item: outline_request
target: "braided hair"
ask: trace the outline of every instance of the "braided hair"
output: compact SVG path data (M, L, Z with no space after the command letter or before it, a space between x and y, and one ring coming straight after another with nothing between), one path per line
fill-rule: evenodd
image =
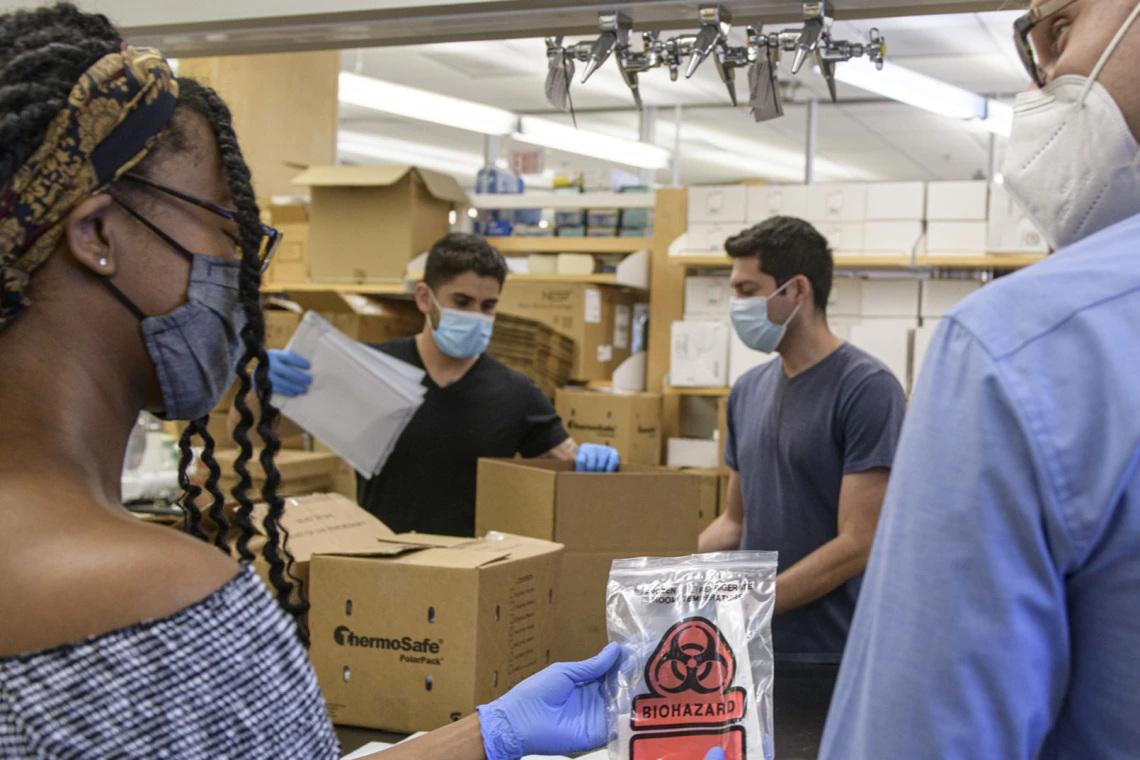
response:
M165 151L179 152L194 147L183 116L190 112L207 120L218 144L225 177L237 214L243 259L238 294L248 321L241 335L245 349L238 371L240 390L234 402L242 418L233 435L241 450L235 466L240 483L230 492L239 505L234 518L238 528L237 551L243 562L256 559L249 545L256 532L252 517L254 505L248 494L253 482L247 466L254 452L248 434L256 421L244 398L254 387L263 412L256 428L264 444L259 460L266 477L260 496L269 508L263 525L267 540L262 550L279 603L300 618L308 608L305 597L292 571L293 558L287 548L288 532L280 525L285 501L276 493L281 480L273 460L281 445L273 429L279 413L270 402L271 390L264 347L264 323L260 302L260 212L231 121L230 112L219 95L189 79L180 79L179 106L152 154L135 169L147 175L155 157ZM104 15L83 13L69 2L52 6L0 15L0 187L20 169L42 143L50 123L63 108L79 77L102 57L120 50L122 36ZM203 490L186 475L193 458L191 443L199 437L203 445L202 462L209 472L204 488L212 500L207 514L214 527L214 543L229 555L225 496L219 486L220 468L214 456L214 439L207 433L207 417L191 422L180 441L179 481L183 489L184 531L209 541L198 502ZM114 191L128 193L138 189L127 186Z

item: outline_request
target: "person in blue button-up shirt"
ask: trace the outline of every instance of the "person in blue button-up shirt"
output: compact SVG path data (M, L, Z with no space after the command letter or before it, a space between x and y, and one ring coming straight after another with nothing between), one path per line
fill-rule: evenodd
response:
M1140 214L1140 175L1135 134L1140 126L1140 29L1137 0L1053 0L1037 3L1016 29L1022 57L1040 87L1019 97L1004 173L1006 184L1060 253L986 287L948 314L938 328L912 399L820 753L823 760L985 759L994 760L1140 758Z

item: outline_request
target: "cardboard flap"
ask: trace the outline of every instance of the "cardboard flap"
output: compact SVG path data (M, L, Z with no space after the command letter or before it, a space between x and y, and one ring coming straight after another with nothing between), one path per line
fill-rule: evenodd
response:
M321 291L286 291L286 297L298 305L305 311L314 311L319 313L332 312L352 312L352 308L341 293L331 290Z
M318 187L381 187L394 185L404 179L415 168L407 165L398 166L324 166L312 167L293 179L294 184Z
M440 200L445 200L457 204L470 205L470 201L467 195L458 182L452 176L416 167L416 171L422 179L425 187L432 196Z
M394 538L394 533L383 523L348 499L338 494L321 494L287 500L281 524L289 533L288 545L296 561L307 561L315 554L374 552L386 540ZM264 534L263 522L268 512L268 506L263 503L254 506L253 521L258 533Z
M269 207L270 221L270 225L280 225L304 223L308 221L309 216L307 206L299 204L280 205L274 204Z
M297 302L284 298L274 297L270 297L263 303L263 311L282 310L303 316L304 310Z
M413 554L406 555L399 560L402 564L431 566L452 569L476 569L492 563L510 557L510 552L474 551L442 547L425 548Z

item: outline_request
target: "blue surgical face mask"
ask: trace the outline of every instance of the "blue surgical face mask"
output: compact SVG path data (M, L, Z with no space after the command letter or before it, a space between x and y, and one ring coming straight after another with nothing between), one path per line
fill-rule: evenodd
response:
M792 282L790 280L768 296L759 296L748 298L732 298L730 302L730 314L735 330L744 344L752 349L766 353L770 353L776 350L785 335L788 326L799 310L798 304L782 325L777 325L769 320L767 308L768 299L784 290Z
M479 356L487 349L493 332L494 317L479 313L441 307L435 295L431 292L432 300L440 311L439 325L431 331L437 347L445 354L456 359L469 359Z

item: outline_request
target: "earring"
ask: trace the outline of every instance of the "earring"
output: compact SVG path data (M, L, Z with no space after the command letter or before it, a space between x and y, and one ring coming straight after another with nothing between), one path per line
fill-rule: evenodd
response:
M108 260L105 258L101 258L97 261L99 266L104 268L108 266Z

